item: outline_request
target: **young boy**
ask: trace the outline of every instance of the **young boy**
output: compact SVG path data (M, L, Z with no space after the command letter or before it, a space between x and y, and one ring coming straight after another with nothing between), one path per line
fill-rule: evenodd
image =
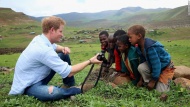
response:
M141 63L138 67L138 70L142 77L141 78L137 85L142 87L143 83L142 79L144 80L144 84L149 90L156 88L156 90L160 92L169 91L170 87L169 84L173 77L174 73L174 69L175 69L172 63L171 62L171 58L169 54L165 51L163 45L158 42L148 38L145 38L145 30L143 26L139 25L134 25L128 29L129 41L130 41L132 45L134 45L138 44L137 51L140 57Z
M116 71L120 72L121 70L121 60L120 53L118 49L116 44L117 38L118 37L124 34L125 34L127 33L123 30L118 30L112 35L114 36L110 35L110 37L107 31L104 31L100 32L99 37L99 38L101 45L102 52L108 52L108 63L107 67L108 65L107 69L104 70L108 70L108 69L112 64L113 63L115 62L115 67ZM110 43L112 46L113 47L108 46Z
M110 35L110 37L107 31L102 31L101 33L100 31L99 38L101 45L101 53L102 51L105 55L106 51L108 53L107 64L104 68L104 71L107 72L108 72L108 70L114 62L114 54L113 53L114 49L113 44L115 46L113 43L113 35Z
M136 52L136 50L132 45L131 47L131 43L129 41L129 37L125 34L123 35L118 37L117 40L117 44L118 48L121 53L122 60L121 61L121 71L120 76L127 77L129 77L134 85L137 85L138 81L139 83L140 75L138 71L137 68L139 64L139 60L138 55Z
M121 70L121 58L120 51L118 49L117 45L115 45L114 52L115 59L114 57L115 61L115 67L116 71L120 72ZM113 36L114 40L114 44L116 44L117 40L118 37L124 34L125 34L127 33L123 30L117 30L114 34Z
M101 44L101 51L106 52L107 52L108 44L108 37L109 35L107 31L103 31L99 33L99 40Z
M114 62L114 47L115 45L113 41L114 39L113 38L113 34L112 34L108 36L107 43L108 43L107 47L108 57L107 62L108 60L107 65L107 71L109 69Z

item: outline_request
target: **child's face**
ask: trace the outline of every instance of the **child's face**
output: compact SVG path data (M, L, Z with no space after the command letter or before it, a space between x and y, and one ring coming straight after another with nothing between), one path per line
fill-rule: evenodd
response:
M113 38L108 38L108 46L110 49L114 49L115 45L115 42Z
M100 35L99 38L100 42L102 46L106 46L108 43L108 37L107 36L103 34L104 35Z
M132 45L138 44L138 40L140 39L140 36L133 33L129 31L128 30L129 41L130 41Z
M119 41L117 41L117 45L120 52L123 53L127 50L128 50L128 45L125 44Z

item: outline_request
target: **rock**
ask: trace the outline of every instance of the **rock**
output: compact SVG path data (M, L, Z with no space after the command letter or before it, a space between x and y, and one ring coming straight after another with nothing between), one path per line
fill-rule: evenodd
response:
M15 68L5 67L0 67L0 71L13 71L14 69Z
M74 101L75 99L76 101L76 97L74 96L70 96L70 100Z
M176 78L174 81L175 84L179 84L183 87L189 89L190 89L190 80L185 78L179 77L181 78Z
M82 88L83 92L86 92L94 87L94 84L86 83L88 84L84 84Z
M113 83L117 85L121 85L125 83L129 83L131 81L129 76L123 76L125 77L119 76L115 77L115 78L113 82Z
M111 87L115 88L118 86L116 84L109 82L108 85L113 86Z
M166 101L168 97L167 94L163 93L162 93L160 97L161 102L162 101Z
M185 66L175 66L176 69L174 71L174 78L183 77L189 79L190 79L190 68Z

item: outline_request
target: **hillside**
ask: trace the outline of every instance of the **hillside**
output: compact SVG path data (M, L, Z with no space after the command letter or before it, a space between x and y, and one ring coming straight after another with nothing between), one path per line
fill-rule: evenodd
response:
M155 27L174 27L181 26L190 27L190 16L188 14L188 6L184 6L180 7L177 8L173 9L172 9L168 11L162 12L159 14L154 14L152 18L153 19L154 19L150 24L150 26Z
M55 16L57 16L61 17L67 21L67 25L69 26L80 27L104 27L121 28L125 28L135 24L141 24L149 28L156 28L167 27L186 26L190 26L190 16L188 16L188 7L186 6L182 6L177 8L171 9L166 8L150 9L144 9L140 7L131 7L123 8L119 10L113 10L105 11L94 13L76 13L76 12L65 14L59 14ZM39 17L35 19L38 20L40 20L44 17Z
M64 14L59 14L54 16L62 17L65 21L66 20L68 26L81 27L118 27L123 26L119 24L123 19L130 18L132 16L134 16L140 14L146 14L157 13L163 11L170 10L166 8L150 9L144 9L140 7L127 7L119 10L111 10L94 13L79 13L75 12ZM32 17L35 19L39 21L44 17Z
M167 27L186 26L190 26L190 16L188 16L188 8L187 6L183 6L174 9L160 10L146 10L140 9L137 11L130 12L127 10L120 12L121 10L117 12L118 13L114 16L110 18L103 19L100 21L95 21L87 22L80 25L88 26L91 25L97 26L108 27L110 26L113 27L121 28L119 27L125 28L135 24L141 24L149 28L156 28ZM117 20L118 19L120 20Z
M123 8L119 10L111 10L94 13L80 13L74 12L65 14L61 14L55 15L61 17L66 20L67 24L67 26L76 27L80 27L97 28L101 27L108 28L126 28L132 25L137 24L141 24L147 27L148 28L158 28L167 27L186 26L190 26L190 16L188 16L188 7L186 6L182 6L177 8L171 9L166 8L148 9L144 9L140 7L129 7ZM23 13L19 12L15 12L12 10L8 8L0 8L0 21L1 25L11 24L15 24L28 23L40 21L44 17L36 17L28 16Z
M36 22L36 21L28 17L28 16L21 12L16 12L9 8L0 8L0 21L1 25L7 25L16 24L29 23Z

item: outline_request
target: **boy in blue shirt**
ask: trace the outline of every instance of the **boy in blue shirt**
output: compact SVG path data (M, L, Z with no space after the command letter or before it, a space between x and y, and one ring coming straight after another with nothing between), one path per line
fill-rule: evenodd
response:
M164 46L160 43L151 39L147 38L145 38L145 30L143 26L139 25L134 25L128 29L129 40L131 43L131 44L135 46L136 44L137 52L140 57L141 63L138 67L138 70L141 75L142 76L140 81L138 82L137 86L142 86L144 81L144 85L150 90L156 88L156 90L160 92L169 91L170 87L169 84L173 77L174 73L174 67L172 62L171 64L171 58L169 54L164 50Z

